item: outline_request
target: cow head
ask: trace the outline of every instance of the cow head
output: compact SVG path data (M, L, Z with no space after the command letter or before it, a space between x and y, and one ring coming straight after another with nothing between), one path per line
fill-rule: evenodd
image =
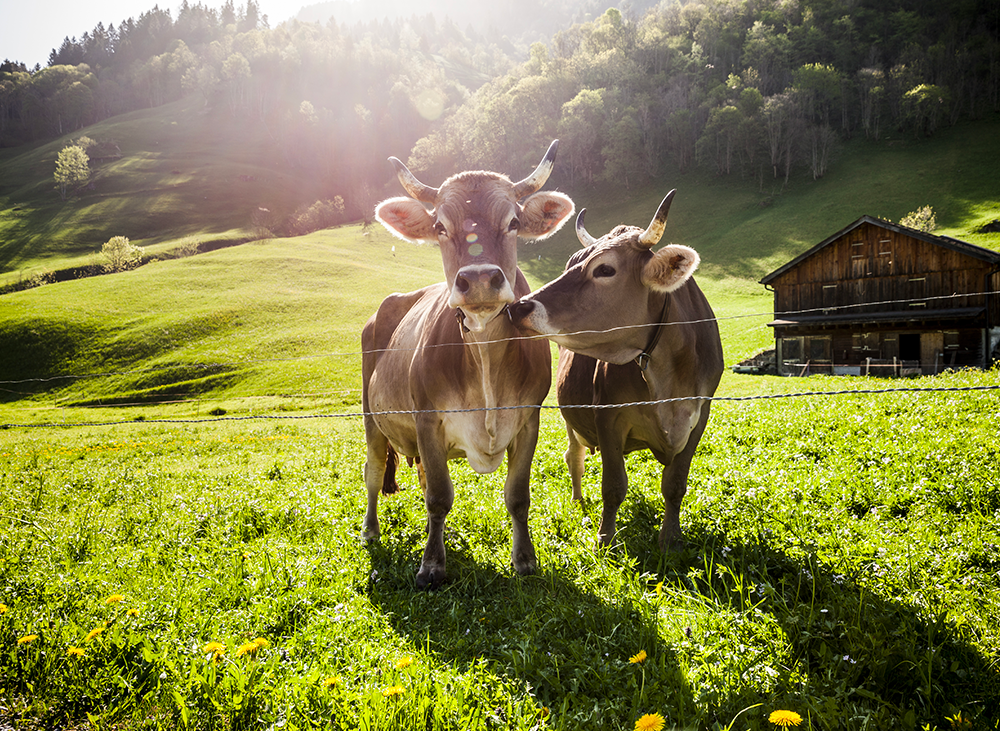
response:
M438 189L424 185L396 157L390 159L408 196L388 199L377 206L375 216L392 234L411 242L437 241L441 250L446 279L450 289L449 306L463 310L466 328L478 333L508 305L515 301L514 286L517 274L517 238L544 239L557 231L574 211L574 204L568 196L555 192L538 192L552 171L558 142L554 140L535 172L516 184L504 175L486 171L465 172L449 177Z
M699 255L689 247L671 244L654 253L651 248L659 242L664 230L668 211L675 191L671 191L664 199L648 227L619 226L598 240L586 232L583 223L585 209L580 212L576 226L578 237L585 248L571 257L562 275L511 307L511 317L520 328L536 332L575 352L613 363L625 364L646 350L653 323L660 322L664 308L664 296L686 284L699 264Z

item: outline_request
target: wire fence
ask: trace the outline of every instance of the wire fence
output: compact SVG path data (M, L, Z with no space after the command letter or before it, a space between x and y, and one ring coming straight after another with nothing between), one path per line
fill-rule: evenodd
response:
M522 405L440 410L406 410L309 414L273 414L184 418L39 423L0 423L0 429L21 428L62 428L135 424L189 424L228 421L323 419L391 415L413 415L429 413L459 413L535 409L607 409L662 405L681 401L750 401L863 394L954 392L986 392L1000 390L1000 384L979 386L947 387L907 387L876 389L846 389L827 391L811 391L743 396L688 396L617 404L555 405ZM354 350L299 356L276 357L202 363L179 363L143 368L82 374L64 374L22 379L0 380L0 385L46 384L61 381L136 376L175 369L228 370L261 364L304 361L336 357L360 357L364 352ZM845 305L780 312L752 313L674 322L659 323L664 326L694 325L725 320L767 317L786 318L818 312L826 313L868 307L985 296L994 293L979 292ZM326 396L357 396L362 389L338 389L329 391L294 394L278 394L240 398L316 398ZM566 335L603 334L650 327L657 323L646 323L639 325L626 325L600 330L580 330ZM179 398L169 401L113 402L99 405L119 407L190 403L192 399ZM460 342L427 345L422 348L457 347L464 345ZM420 348L385 348L373 352L412 351ZM506 342L512 338L479 342L484 345ZM525 335L522 339L548 339L541 335Z
M744 402L793 398L902 393L988 392L1000 390L1000 384L993 385L942 387L908 387L877 389L846 389L826 391L810 391L742 396L690 396L653 400L605 404L587 404L559 405L539 404L451 409L357 411L338 413L303 414L271 414L185 418L141 419L77 422L15 423L0 424L0 429L23 428L65 428L163 424L198 424L233 421L269 421L356 418L372 416L471 413L495 411L577 409L590 410L602 410L661 405L689 401L716 402Z

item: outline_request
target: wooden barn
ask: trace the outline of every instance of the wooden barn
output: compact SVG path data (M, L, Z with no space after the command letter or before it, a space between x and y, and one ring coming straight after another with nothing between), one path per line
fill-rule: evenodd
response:
M990 367L1000 348L1000 253L948 237L921 232L866 215L759 280L774 293L774 320L768 324L775 329L777 373L785 376L813 373L892 375L934 374L951 367Z

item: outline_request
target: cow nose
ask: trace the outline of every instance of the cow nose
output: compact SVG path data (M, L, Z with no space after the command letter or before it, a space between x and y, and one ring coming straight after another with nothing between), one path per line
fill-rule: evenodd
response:
M497 291L501 290L506 282L504 274L500 268L495 266L481 266L479 267L469 267L461 269L456 278L456 287L463 295L469 293L473 289L488 289Z

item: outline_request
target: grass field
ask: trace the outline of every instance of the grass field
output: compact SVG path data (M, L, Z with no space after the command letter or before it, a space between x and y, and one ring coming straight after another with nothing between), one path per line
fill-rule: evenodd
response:
M996 728L1000 712L1000 557L997 391L816 397L754 402L719 402L695 463L681 521L690 545L666 557L655 548L660 507L657 464L646 454L629 457L630 494L620 513L621 548L595 551L599 457L588 459L585 507L573 505L561 453L566 444L557 412L546 411L533 474L532 529L542 568L537 576L521 579L508 567L510 531L502 499L502 470L485 478L454 462L457 497L447 536L451 582L435 592L417 593L413 581L423 543L423 507L413 471L403 469L404 492L382 501L383 541L367 548L359 539L363 502L363 434L358 417L303 419L300 412L243 420L134 421L130 411L71 412L75 418L124 419L116 426L9 428L1 431L0 641L1 718L21 729L69 723L96 728L252 728L631 729L641 715L659 713L670 728L769 728L768 713L781 708L801 714L805 728ZM798 389L883 388L887 383L845 378L780 379L743 376L758 394ZM908 386L954 387L997 384L998 373L965 373L907 382Z
M110 235L128 235L159 259L130 272L51 284L0 296L0 728L630 729L651 713L678 729L767 729L773 710L795 711L811 729L1000 729L1000 435L998 390L901 392L719 401L695 460L681 522L689 545L667 556L657 551L658 467L648 454L629 457L630 494L620 513L621 546L595 550L600 456L588 458L583 507L571 502L561 418L546 407L534 466L531 526L542 570L521 579L508 568L510 529L502 498L503 469L486 477L453 462L457 497L447 536L450 582L433 593L414 591L425 517L414 472L403 469L404 492L381 502L382 542L362 544L364 438L360 418L360 326L385 295L435 282L442 276L439 252L351 226L171 259L190 244L242 240L253 206L293 207L313 190L262 156L248 167L244 151L267 148L259 129L229 139L186 101L108 121L86 134L117 138L125 156L101 169L98 187L63 205L51 188L51 164L62 143L0 153L0 286L40 271L87 265ZM689 173L636 192L572 191L596 236L620 222L645 225L668 188L679 188L665 238L697 247L704 259L698 279L718 317L728 367L770 345L771 298L756 279L866 213L896 219L924 204L934 205L943 233L999 250L1000 235L974 232L1000 215L997 121L989 119L922 142L850 143L827 178L772 192L751 181L720 181ZM897 381L823 377L785 379L725 374L718 395L727 398L864 389L997 387L1000 370ZM533 286L553 278L578 243L569 230L519 253Z

